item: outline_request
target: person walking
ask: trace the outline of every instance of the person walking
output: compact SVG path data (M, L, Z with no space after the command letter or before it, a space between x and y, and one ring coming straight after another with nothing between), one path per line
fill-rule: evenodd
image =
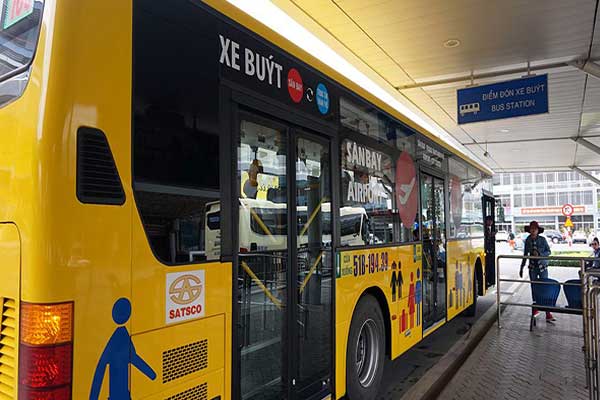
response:
M595 236L590 245L591 246L593 251L592 252L589 257L598 258L600 258L600 243L598 238L596 237ZM589 269L600 269L600 261L590 261L586 263L586 270Z
M538 221L531 221L528 227L529 235L525 241L523 256L538 256L547 257L552 253L545 237L538 235L543 232L543 228L539 226ZM528 265L530 281L538 281L549 278L547 268L548 264L548 260L529 260L529 265ZM552 322L556 321L551 312L546 311L546 322ZM519 277L523 278L523 271L526 261L524 257L520 267ZM534 308L533 313L534 318L539 314L539 310ZM531 288L533 301L535 302L534 292L532 283Z

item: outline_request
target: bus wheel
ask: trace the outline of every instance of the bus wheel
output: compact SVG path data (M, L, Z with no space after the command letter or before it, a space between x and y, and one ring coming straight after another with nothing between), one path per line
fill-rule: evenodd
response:
M351 323L347 348L346 381L348 398L352 400L370 400L376 397L379 386L383 373L383 365L385 349L384 324L382 313L378 302L372 295L366 295L359 302L354 313Z
M476 312L477 303L478 295L478 284L477 273L477 269L475 269L475 271L473 279L473 302L464 312L464 316L471 317L475 316Z

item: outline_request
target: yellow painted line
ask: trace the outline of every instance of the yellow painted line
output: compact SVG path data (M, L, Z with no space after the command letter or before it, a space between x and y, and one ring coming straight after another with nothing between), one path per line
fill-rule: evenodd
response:
M247 263L241 260L241 264L245 271L259 287L265 294L274 304L276 306L280 309L282 308L282 304L280 300L275 297L266 287L260 279L258 278L247 264Z
M305 278L300 287L299 291L302 293L309 280L315 271L317 266L321 259L323 255L323 251L322 251L317 258L311 267L308 274Z
M306 232L309 226L313 221L316 216L321 209L322 203L327 199L323 198L319 203L318 205L313 211L311 215L304 226L303 227L300 233L300 236L303 236Z

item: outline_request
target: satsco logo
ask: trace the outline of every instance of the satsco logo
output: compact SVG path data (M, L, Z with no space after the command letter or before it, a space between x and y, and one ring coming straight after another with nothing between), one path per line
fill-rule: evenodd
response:
M170 299L177 304L182 304L180 305L188 304L198 299L202 291L202 283L200 279L193 275L182 275L172 282L169 288Z

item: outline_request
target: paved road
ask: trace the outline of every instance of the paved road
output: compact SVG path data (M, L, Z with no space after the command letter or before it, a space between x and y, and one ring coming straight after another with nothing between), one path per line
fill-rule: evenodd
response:
M538 317L538 323L531 333L529 329L530 309L515 306L506 308L502 315L502 329L493 326L438 398L445 400L517 400L524 399L557 400L584 400L589 397L585 387L585 375L581 316L560 314L556 323L550 324L543 321L543 316ZM521 303L530 301L530 293L527 285L522 285L519 291L511 300ZM563 306L565 298L561 296L557 305Z
M478 299L478 307L476 316L471 318L459 316L454 319L425 339L417 346L393 361L386 361L384 375L378 399L383 400L399 399L404 393L409 388L421 378L472 326L490 307L495 306L496 290L494 289L491 293ZM501 261L500 270L502 277L506 279L518 279L520 261L505 259ZM515 284L511 282L506 282L501 285L501 294L519 290L522 294L521 300L530 302L529 288L522 284ZM549 272L550 277L563 281L577 277L577 269L552 267ZM581 244L574 245L570 247L565 244L553 244L552 248L553 252L566 251L590 251L589 246ZM507 243L497 243L496 250L497 255L502 254L520 255L523 251L512 251ZM567 317L564 322L568 324L571 317ZM559 320L563 320L564 315L557 316ZM528 279L526 268L524 279Z
M378 399L383 400L399 399L404 393L409 388L421 378L472 326L489 308L495 305L496 295L495 289L490 293L478 299L478 307L476 316L471 318L459 316L454 319L425 339L414 348L393 361L386 361L384 375ZM501 273L503 278L512 279L518 279L520 260L501 260ZM568 268L551 268L549 276L561 280L577 278L577 270ZM552 250L590 251L589 246L580 244L571 246L559 244L552 246ZM511 250L507 243L497 243L496 254L509 254L518 255L523 253ZM516 286L510 282L502 283L501 293L515 290ZM528 278L525 269L524 279Z

